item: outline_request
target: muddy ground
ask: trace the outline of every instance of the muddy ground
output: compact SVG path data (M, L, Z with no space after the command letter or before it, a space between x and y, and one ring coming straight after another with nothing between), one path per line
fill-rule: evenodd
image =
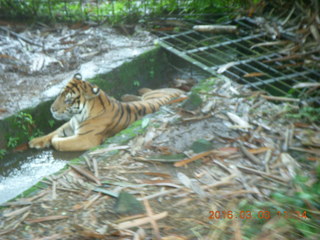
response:
M36 23L31 25L17 24L6 22L0 22L0 119L8 116L16 112L25 108L34 106L43 101L56 95L62 87L76 72L80 72L85 79L92 77L100 73L105 73L145 51L153 46L154 37L149 33L137 27L132 35L125 35L114 29L103 25L97 26L93 26L77 24L68 26L56 24L51 26L41 23Z
M65 170L42 181L37 191L30 196L7 203L1 211L0 234L3 239L161 239L238 239L242 236L248 239L295 239L294 231L285 218L278 215L271 205L252 210L248 206L252 203L258 201L271 203L271 193L275 191L293 192L292 180L300 168L312 173L310 166L305 163L298 163L299 151L305 147L301 142L310 131L319 133L317 126L296 123L284 116L283 110L288 103L275 104L264 99L259 92L253 92L225 79L216 79L212 78L202 82L194 88L193 93L187 100L181 99L177 103L164 107L160 112L148 116L113 138L100 148L85 154L80 165L73 163ZM265 211L270 211L270 218L260 218ZM301 216L298 221L308 221ZM285 224L278 226L279 220ZM260 227L254 228L258 221Z

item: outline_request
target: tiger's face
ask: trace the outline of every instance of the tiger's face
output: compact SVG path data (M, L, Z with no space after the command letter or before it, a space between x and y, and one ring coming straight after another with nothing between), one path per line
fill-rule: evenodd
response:
M51 112L54 118L58 120L68 120L74 116L82 113L85 108L88 101L96 97L100 94L100 89L96 86L82 80L82 77L78 72L68 83L66 86L58 96L54 102L51 107Z

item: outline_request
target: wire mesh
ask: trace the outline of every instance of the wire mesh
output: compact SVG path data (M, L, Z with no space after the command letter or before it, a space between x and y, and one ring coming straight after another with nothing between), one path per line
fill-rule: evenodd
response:
M273 41L265 32L258 32L257 27L249 18L243 18L226 24L236 24L239 28L239 34L219 34L207 33L190 30L180 33L164 32L158 32L159 40L159 44L168 50L201 68L214 76L221 76L218 72L227 77L254 89L266 92L271 95L296 97L302 99L307 99L320 104L320 95L319 91L314 91L307 94L305 89L291 88L295 85L302 82L317 82L320 78L320 73L319 69L314 69L305 65L302 59L285 59L286 55L281 53L284 46L280 44L266 45L262 43ZM283 44L285 44L286 39L283 39ZM203 22L200 24L208 24Z

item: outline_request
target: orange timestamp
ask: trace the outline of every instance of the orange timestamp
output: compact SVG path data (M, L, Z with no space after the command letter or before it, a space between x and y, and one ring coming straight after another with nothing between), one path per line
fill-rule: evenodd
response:
M262 210L257 212L247 211L236 211L238 212L232 211L209 211L209 217L208 217L210 220L215 219L265 219L267 220L275 216L294 219L307 219L307 212L305 211L283 211L271 212L266 210Z

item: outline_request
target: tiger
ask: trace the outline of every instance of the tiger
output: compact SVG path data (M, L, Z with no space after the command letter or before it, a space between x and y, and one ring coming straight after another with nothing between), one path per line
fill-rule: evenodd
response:
M126 128L133 122L139 119L144 115L158 111L161 106L167 104L174 98L178 97L185 92L178 89L167 88L145 91L140 100L136 101L124 102L119 101L114 98L109 96L96 85L83 80L81 74L77 72L62 90L53 103L50 108L53 117L57 120L69 120L54 131L44 136L35 138L29 141L29 147L39 149L48 147L52 147L59 151L84 151L99 145L107 138L112 136Z

